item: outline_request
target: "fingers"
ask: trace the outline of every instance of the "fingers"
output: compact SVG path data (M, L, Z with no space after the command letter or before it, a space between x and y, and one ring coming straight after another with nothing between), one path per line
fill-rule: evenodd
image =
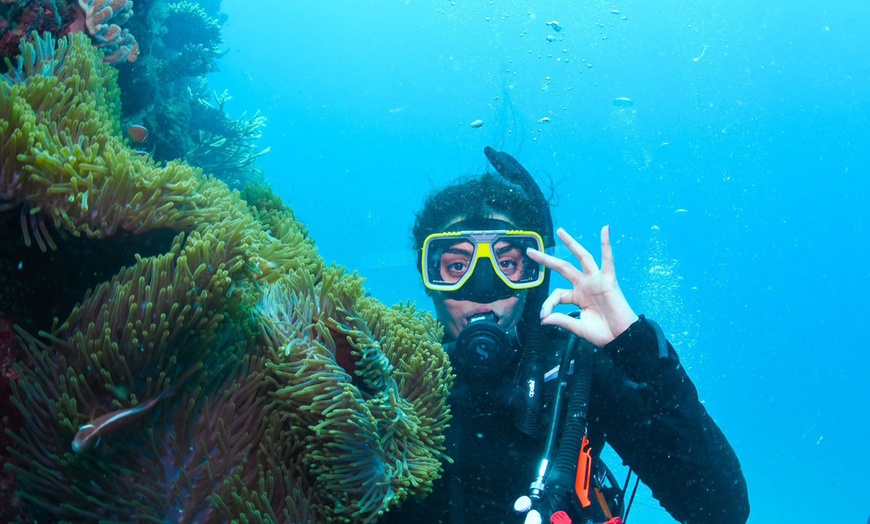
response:
M611 242L610 241L610 225L605 225L601 231L601 235L602 271L616 274L615 273L615 267Z
M535 261L559 273L574 284L578 283L581 277L600 270L593 256L576 240L562 228L558 228L557 234L561 241L566 245L579 261L580 265L579 271L575 266L568 262L531 248L527 250L528 255ZM615 274L615 267L612 248L610 240L610 225L602 227L601 234L602 261L601 270Z
M557 272L570 281L575 282L582 276L581 272L569 262L547 254L532 248L528 248L527 253L531 259L543 265L548 268Z
M541 309L541 319L545 318L551 315L555 307L561 304L565 304L572 303L572 290L561 289L555 289L544 302Z
M579 320L563 313L554 313L543 318L541 322L544 325L552 325L557 326L579 335Z
M581 268L584 273L594 272L598 270L598 267L592 255L578 242L562 228L560 228L556 231L559 237L575 256L580 263Z

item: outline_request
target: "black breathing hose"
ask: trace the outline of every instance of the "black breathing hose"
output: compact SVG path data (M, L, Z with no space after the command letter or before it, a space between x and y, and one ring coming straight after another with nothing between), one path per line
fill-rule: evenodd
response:
M535 436L540 433L539 415L543 407L542 392L546 356L550 343L546 330L540 323L539 310L549 293L550 272L546 272L542 285L530 291L519 329L523 350L519 367L518 386L511 400L511 405L515 416L516 426L527 435ZM488 146L484 150L485 156L500 175L507 181L520 187L540 211L543 224L542 235L546 248L555 246L552 220L548 203L541 190L530 173L510 154L496 150Z
M562 417L560 416L569 380L568 372L572 358L578 342L578 337L572 336L568 344L559 368L559 380L558 389L554 398L549 432L545 448L544 460L551 461L559 432L559 428Z
M557 484L573 480L576 474L578 459L582 446L583 439L587 431L587 420L592 381L593 349L590 344L577 344L577 348L574 352L574 373L569 384L569 396L565 422L554 462L548 479L554 479ZM560 369L560 373L568 371Z

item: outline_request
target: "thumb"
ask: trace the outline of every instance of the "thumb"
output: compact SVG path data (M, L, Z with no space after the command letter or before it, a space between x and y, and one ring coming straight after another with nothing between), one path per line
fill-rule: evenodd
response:
M550 325L557 326L577 334L579 333L579 320L565 314L556 312L557 313L552 313L544 317L541 321L543 325Z

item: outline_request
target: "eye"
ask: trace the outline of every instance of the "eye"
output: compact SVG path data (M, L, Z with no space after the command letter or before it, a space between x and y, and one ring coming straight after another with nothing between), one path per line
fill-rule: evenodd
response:
M467 267L468 266L464 263L460 262L453 262L447 266L447 269L452 272L464 272Z
M513 256L505 256L498 261L498 267L500 272L509 279L513 281L518 281L522 276L524 266L521 259L519 259Z

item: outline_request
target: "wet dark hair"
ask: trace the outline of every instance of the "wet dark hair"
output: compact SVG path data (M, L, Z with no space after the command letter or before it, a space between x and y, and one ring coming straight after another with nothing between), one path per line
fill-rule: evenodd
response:
M503 215L516 229L529 230L543 234L546 226L543 214L549 211L539 209L534 201L518 186L505 181L500 175L489 173L460 180L446 187L434 191L427 196L423 209L417 214L413 228L413 248L418 251L422 248L423 242L428 235L442 232L458 219L467 220L487 218L493 215Z

